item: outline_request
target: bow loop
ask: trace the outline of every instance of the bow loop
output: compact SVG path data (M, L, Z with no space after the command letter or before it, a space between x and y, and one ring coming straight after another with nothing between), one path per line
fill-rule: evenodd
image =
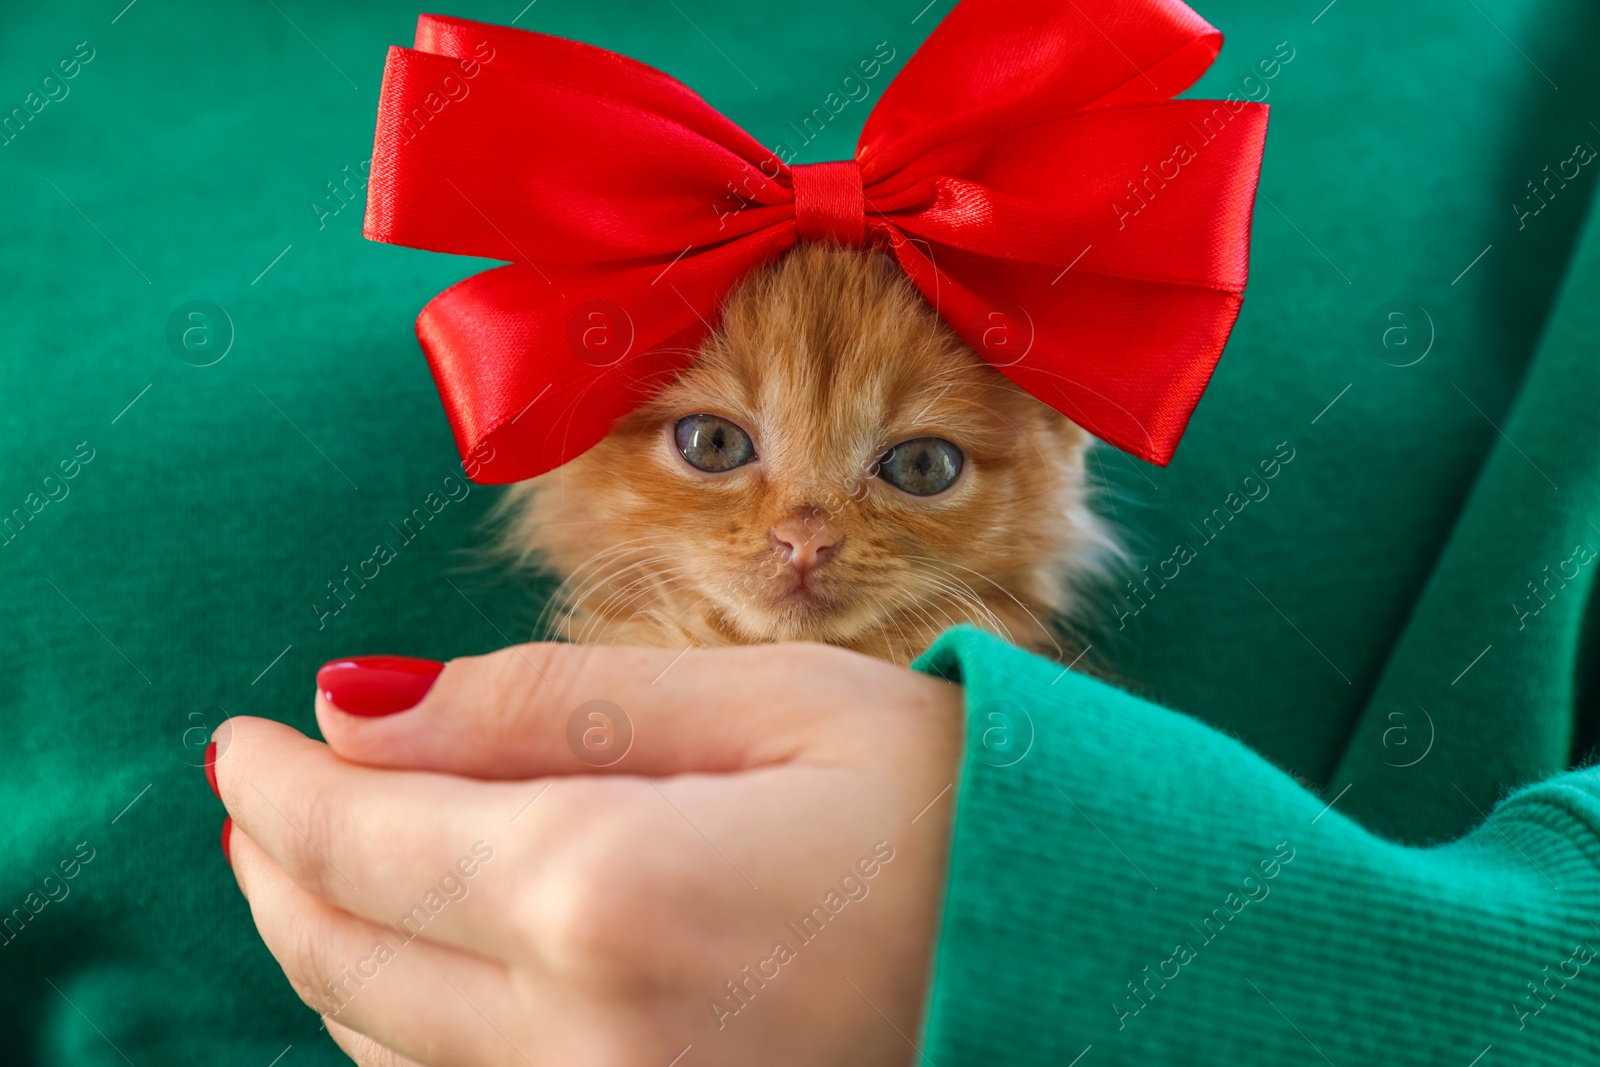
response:
M482 482L515 482L576 457L693 359L731 287L802 240L886 250L959 337L1004 375L1104 440L1156 464L1168 462L1223 350L1239 309L1248 271L1249 228L1265 135L1267 108L1242 101L1169 100L1206 70L1220 48L1221 34L1176 0L961 0L882 93L851 160L791 166L664 72L604 50L532 32L431 15L420 18L415 49L391 48L381 91L365 233L379 241L501 260L510 265L467 279L432 300L416 327L470 476Z
M985 3L960 2L930 35L887 88L867 122L857 151L870 180L901 165L931 147L981 130L1032 123L1098 107L1167 100L1190 86L1212 64L1222 45L1222 35L1186 5L1175 0L1063 0L995 0Z

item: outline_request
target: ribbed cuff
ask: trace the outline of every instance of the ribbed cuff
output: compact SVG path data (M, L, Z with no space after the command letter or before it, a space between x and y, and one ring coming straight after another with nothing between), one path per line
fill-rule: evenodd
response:
M1572 963L1577 945L1599 946L1600 882L1593 860L1597 808L1593 774L1565 775L1517 794L1496 810L1493 824L1444 849L1410 849L1374 837L1241 744L1193 720L1024 653L973 629L948 632L917 667L964 683L968 707L967 749L957 794L949 880L921 1051L935 1067L972 1065L1168 1064L1469 1064L1492 1044L1495 1063L1555 1063L1600 1048L1600 962Z

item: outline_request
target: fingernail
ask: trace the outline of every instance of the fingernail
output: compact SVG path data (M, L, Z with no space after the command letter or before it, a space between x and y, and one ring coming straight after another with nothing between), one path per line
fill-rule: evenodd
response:
M215 767L217 756L217 743L213 740L206 750L204 756L204 771L207 782L212 792L220 799L220 794Z
M349 658L328 662L317 673L317 685L323 697L341 711L355 716L376 717L397 713L416 706L430 689L445 664L437 661L418 658L379 655Z
M232 822L231 817L227 817L222 825L221 836L221 846L225 858L231 867L231 838Z

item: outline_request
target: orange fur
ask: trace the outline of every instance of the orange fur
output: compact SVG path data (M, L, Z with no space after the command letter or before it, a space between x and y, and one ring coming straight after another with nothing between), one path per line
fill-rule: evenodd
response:
M1089 435L985 364L951 332L892 262L880 254L806 244L742 284L728 299L720 325L694 364L594 448L562 467L512 488L502 503L503 548L519 562L551 568L565 579L554 601L553 635L576 641L686 647L804 639L832 643L900 663L910 662L946 627L966 621L1053 657L1072 654L1054 621L1072 616L1078 585L1118 550L1086 502L1084 464ZM876 460L892 445L919 436L945 437L965 451L965 466L955 485L938 497L909 497L874 475ZM697 472L677 453L672 434L677 419L699 412L723 416L747 430L755 442L757 462L719 476ZM798 600L773 528L786 522L829 529L839 545L809 576L810 595Z

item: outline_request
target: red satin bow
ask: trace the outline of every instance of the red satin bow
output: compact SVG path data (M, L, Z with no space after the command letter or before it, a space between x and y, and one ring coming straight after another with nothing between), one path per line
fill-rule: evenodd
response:
M1268 109L1245 101L1174 101L1217 57L1222 35L1177 0L962 0L885 88L850 161L790 166L670 76L611 52L537 33L422 15L414 49L391 48L380 101L365 231L372 240L509 261L440 293L416 323L468 471L480 482L520 481L574 458L692 359L730 287L804 238L887 249L952 329L1008 377L1100 438L1154 463L1167 463L1227 341L1246 287L1250 222Z

